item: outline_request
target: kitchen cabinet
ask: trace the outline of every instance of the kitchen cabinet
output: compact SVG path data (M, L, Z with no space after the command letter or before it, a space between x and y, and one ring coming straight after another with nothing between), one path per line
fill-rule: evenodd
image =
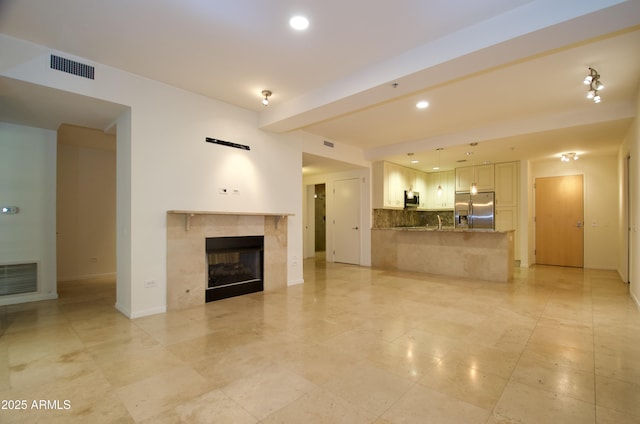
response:
M449 210L454 208L455 198L455 170L447 171L426 174L427 178L426 209L431 210ZM438 195L437 187L441 185L442 191L441 195Z
M426 210L428 207L428 195L429 191L428 174L420 171L414 171L414 178L413 187L414 191L418 192L420 197L420 203L418 207L419 210Z
M503 208L499 207L495 207L495 231L502 231L515 230L517 225L517 209L512 207L507 207Z
M456 168L455 173L455 192L469 192L472 183L476 183L478 191L494 191L495 187L494 174L495 171L493 164Z
M518 162L507 162L495 164L495 183L496 205L500 207L517 206L518 202L517 200L519 176L519 166Z
M404 209L404 191L411 189L419 194L420 198L419 210L453 210L455 202L455 189L456 175L454 170L432 173L427 173L385 161L381 161L373 163L373 188L372 203L374 209ZM438 197L437 190L438 186L442 186L442 194Z
M404 209L404 191L409 189L410 169L390 162L381 161L373 163L373 194L372 199L373 207L377 209L385 208L390 209Z
M499 231L516 230L514 235L515 239L515 245L519 246L519 224L518 220L519 214L519 204L518 200L519 196L519 162L505 162L495 164L495 229ZM515 259L520 260L519 251L517 248L515 254Z

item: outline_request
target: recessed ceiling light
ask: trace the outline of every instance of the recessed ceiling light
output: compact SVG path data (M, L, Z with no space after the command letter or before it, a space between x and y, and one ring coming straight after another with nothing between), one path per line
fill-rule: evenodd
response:
M430 102L422 100L424 101L419 101L416 105L417 108L420 109L424 109L428 107Z
M291 27L297 30L304 30L308 28L309 24L309 22L307 18L303 16L295 16L290 19L289 23Z

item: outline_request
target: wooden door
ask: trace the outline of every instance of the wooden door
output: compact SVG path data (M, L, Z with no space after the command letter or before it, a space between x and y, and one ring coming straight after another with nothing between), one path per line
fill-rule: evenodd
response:
M535 182L535 224L536 246L536 263L541 264L574 267L583 267L584 224L583 197L583 176L579 175L569 176L537 178Z

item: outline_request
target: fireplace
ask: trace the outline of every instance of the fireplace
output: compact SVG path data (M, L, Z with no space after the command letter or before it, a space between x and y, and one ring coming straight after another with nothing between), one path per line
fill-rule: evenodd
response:
M204 211L172 210L167 212L167 310L180 310L205 304L209 291L212 300L216 291L220 294L228 289L208 290L208 255L206 251L206 238L226 238L263 236L261 277L264 293L287 287L288 281L288 271L287 266L288 256L287 239L289 214L271 213L245 213Z
M214 237L206 238L207 276L207 283L204 301L208 302L256 292L263 291L263 278L264 236L241 236L237 237Z

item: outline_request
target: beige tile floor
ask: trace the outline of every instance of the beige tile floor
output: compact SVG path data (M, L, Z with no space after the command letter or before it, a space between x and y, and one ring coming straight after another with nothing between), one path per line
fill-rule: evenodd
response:
M529 269L518 269L513 283L503 284L383 271L311 260L305 262L305 284L266 294L260 293L211 303L182 311L129 320L116 311L114 281L102 280L59 283L60 299L0 308L0 423L26 422L63 423L135 422L150 423L491 423L640 423L640 313L615 272L537 266Z

